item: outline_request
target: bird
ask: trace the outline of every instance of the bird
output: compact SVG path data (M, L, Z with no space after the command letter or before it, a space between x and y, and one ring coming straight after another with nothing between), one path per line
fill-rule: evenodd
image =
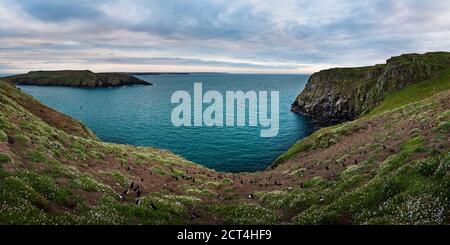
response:
M199 215L198 216L195 212L191 214L191 220L196 219L200 216Z
M150 203L149 207L153 210L157 210L158 209L157 206L156 206L152 203Z
M138 198L141 197L141 191L139 187L138 187L136 191L136 195Z
M135 203L138 207L141 206L141 199L139 198L138 197L135 201Z
M125 199L124 195L122 193L120 194L119 195L119 199L122 201L126 200Z

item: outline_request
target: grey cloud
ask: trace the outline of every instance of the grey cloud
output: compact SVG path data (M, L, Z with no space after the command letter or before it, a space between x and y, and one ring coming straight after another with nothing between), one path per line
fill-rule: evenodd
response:
M95 8L95 1L90 0L72 0L68 1L54 0L17 0L17 4L18 2L26 12L40 20L47 21L64 21L70 19L82 18L95 19L101 12Z
M12 28L0 29L0 41L7 39L17 39L13 46L3 45L0 52L17 53L25 51L41 52L43 59L55 59L67 53L87 62L107 61L115 64L170 63L178 64L259 69L301 69L305 64L321 66L348 65L364 65L381 62L393 55L408 52L424 52L436 49L449 50L450 26L450 3L446 1L392 0L334 1L324 0L308 1L304 0L266 1L244 1L208 0L178 1L156 0L151 1L137 0L132 1L118 0L79 0L69 1L47 0L20 0L7 2L21 10L18 16L31 16L29 23L45 23L28 33ZM46 28L47 25L61 25L61 31L55 31L55 26ZM99 58L86 56L97 52ZM106 58L108 54L114 54L114 58ZM29 42L40 38L41 42ZM236 62L223 62L232 59Z

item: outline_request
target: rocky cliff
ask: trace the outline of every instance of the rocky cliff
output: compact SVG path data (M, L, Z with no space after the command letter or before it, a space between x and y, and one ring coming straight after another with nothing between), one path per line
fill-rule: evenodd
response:
M450 220L450 92L450 71L444 75L419 87L412 85L386 96L381 104L371 111L379 113L335 126L322 128L294 145L270 169L254 173L218 173L195 164L164 150L103 142L79 122L48 108L8 82L0 81L0 224L43 224L47 225L100 224L173 224L196 225L226 224L230 225L299 224L315 225L322 224L449 224ZM376 68L360 68L369 70L376 74Z
M431 79L435 79L450 69L450 53L444 52L433 52L435 53L417 54L407 54L391 58L385 64L368 67L354 68L338 68L321 71L312 75L309 80L304 90L296 99L292 106L292 111L300 113L314 118L320 124L324 125L337 123L352 120L369 111L380 103L386 94L397 91L410 85Z
M69 71L33 71L26 74L8 77L3 79L15 84L24 85L58 86L83 87L91 88L98 87L113 87L131 85L152 85L147 82L130 75L122 73L96 73L87 70L83 71L77 71L71 70Z

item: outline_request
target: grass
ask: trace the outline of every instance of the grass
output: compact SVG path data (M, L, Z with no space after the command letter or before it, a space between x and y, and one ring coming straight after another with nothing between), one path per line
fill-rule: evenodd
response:
M147 83L135 77L120 73L96 73L86 70L65 70L63 71L33 71L26 74L12 76L4 78L6 80L16 84L37 85L45 86L49 85L54 86L68 86L79 87L116 86L130 84L147 84Z
M272 210L289 210L296 215L290 220L296 224L440 224L448 222L450 192L448 188L450 184L450 154L445 146L437 148L429 146L430 142L426 137L430 131L435 132L438 144L446 142L448 130L448 125L450 113L435 111L439 104L445 108L445 100L438 102L428 100L417 102L423 96L415 96L410 104L392 103L392 108L385 107L385 117L398 121L393 124L397 128L397 123L408 120L418 121L427 125L431 122L435 122L433 129L413 128L409 133L409 138L399 145L398 153L392 153L388 158L381 162L375 157L371 157L366 161L358 165L350 166L343 171L339 173L335 181L326 181L320 178L312 178L304 182L304 187L300 191L296 188L292 191L261 192L256 195L263 206ZM287 160L301 152L306 153L311 150L325 148L338 142L340 138L349 135L358 130L358 124L364 124L367 117L351 122L321 129L312 135L294 145L290 150L277 160ZM430 96L448 88L445 78L436 83L428 84L421 91L427 90ZM380 143L391 139L389 135L395 135L396 131L391 131L388 136L377 135L376 143L356 150L367 149L378 150L383 148ZM419 93L416 89L399 92L402 93ZM438 83L441 87L437 89L433 89ZM294 205L297 197L299 206ZM436 95L442 99L446 95ZM432 110L435 116L430 117ZM374 118L381 113L375 113ZM398 120L393 116L398 115Z
M450 69L444 72L441 76L409 86L399 91L387 94L384 98L380 105L379 105L360 118L366 118L375 116L388 111L393 110L412 103L417 102L430 97L435 94L450 89ZM296 143L284 153L275 160L272 168L290 159L301 152L305 152L311 149L320 146L324 148L335 142L331 141L339 137L340 132L339 131L349 123L345 123L320 129L308 137ZM441 128L444 132L448 132L450 126L449 122L442 122ZM326 141L321 141L327 133L331 138L327 136Z
M272 168L274 168L286 161L290 159L296 155L301 152L306 152L312 148L313 148L314 144L315 141L325 133L332 129L338 127L336 126L333 126L329 127L320 129L312 134L306 138L297 142L292 146L284 153L275 160L271 167Z
M408 104L422 100L431 96L434 94L450 89L450 70L446 70L440 77L414 84L403 89L397 92L390 93L386 94L381 104L376 107L369 112L365 117L370 117L402 106Z
M0 164L5 163L7 163L11 161L9 156L5 154L1 153L0 154Z
M128 173L125 174L127 167L141 167L149 172L154 169L152 176L158 178L158 174L170 176L175 175L179 176L184 175L183 167L193 168L197 166L169 152L155 149L104 143L97 140L95 136L91 137L89 131L85 131L78 122L65 117L61 125L51 126L38 115L33 114L25 106L31 105L32 109L38 111L46 111L45 107L23 93L0 80L0 100L2 104L0 111L0 142L2 151L0 155L0 224L185 224L189 222L189 210L201 202L193 193L185 196L173 195L168 190L163 193L142 195L142 200L139 206L131 199L124 202L120 201L119 192L129 185ZM209 198L216 197L209 190L203 189L200 196ZM90 169L94 163L98 166L105 165L105 170L94 171ZM188 188L192 189L202 184L190 182ZM110 186L104 183L104 178L116 182ZM68 127L75 130L73 135L63 130ZM226 178L221 185L229 185L231 180ZM59 115L52 119L61 122ZM126 159L136 159L136 164ZM156 210L150 204L157 205ZM7 151L3 152L4 143ZM25 159L36 164L29 164Z
M211 211L217 220L218 219L223 220L224 224L230 224L247 225L251 224L253 225L270 224L274 224L278 223L278 217L270 210L254 204L248 204L226 205L222 205L218 204L211 207Z
M223 178L215 181L206 174L197 175L195 183L182 180L189 166L189 175L193 175L197 166L168 152L154 149L103 143L91 138L77 137L48 124L15 100L20 99L32 104L31 98L23 96L18 92L0 81L0 89L2 106L0 112L0 144L8 146L7 151L0 154L0 224L188 224L200 222L190 218L194 211L201 210L200 215L211 222L229 224L338 224L342 223L363 224L437 224L448 223L450 192L450 158L446 142L449 130L449 112L440 112L431 117L426 113L438 106L430 107L428 102L405 105L421 99L420 91L427 94L422 98L449 88L444 75L442 80L431 82L406 91L399 91L404 100L396 101L387 96L386 105L374 113L375 117L382 112L393 120L387 135L376 135L375 143L361 147L353 147L335 159L352 156L356 152L365 150L382 151L384 143L396 134L397 123L407 120L432 123L434 130L420 127L408 130L402 144L388 157L380 159L373 155L357 165L348 166L331 178L313 177L303 180L303 185L271 191L258 190L251 201L240 192L239 185L229 178ZM277 165L291 158L300 152L319 151L335 144L365 127L366 117L352 122L320 129L309 137L299 142L277 160ZM134 197L124 201L119 198L119 192L129 185L130 179L141 177L132 175L139 168L140 173L152 172L151 178L166 181L179 177L179 191L172 191L173 183L160 189L151 188L145 189L138 206ZM304 169L297 166L282 173L299 179ZM343 76L358 79L358 70L343 70ZM38 164L21 163L19 159L27 159ZM152 181L148 174L142 184ZM330 163L325 159L318 168ZM15 143L6 143L10 137ZM219 194L226 200L217 199ZM430 145L432 139L437 146ZM30 147L31 143L39 147ZM197 171L206 169L198 167Z
M304 152L308 152L309 150L324 149L338 142L342 137L350 135L364 127L356 123L350 122L340 124L319 129L311 135L306 138L301 140L297 142L290 148L284 153L276 159L271 167L274 168L280 164L290 159L299 153Z
M128 178L118 171L113 171L112 173L111 171L111 176L120 186L124 188L128 187L130 183L128 179Z
M43 152L39 150L31 150L26 154L26 158L31 161L37 163L45 162L47 159L46 155Z
M313 205L308 209L302 212L294 218L294 222L298 224L337 224L345 221L360 224L433 224L442 223L445 216L444 211L447 207L447 203L442 200L448 199L448 194L443 193L444 187L436 181L435 176L439 167L444 164L448 166L448 155L443 155L438 158L428 158L419 162L408 162L413 165L403 165L409 161L403 161L404 164L400 165L388 175L381 175L366 182L359 183L355 189L340 196L339 195L327 205ZM359 176L355 172L353 176Z
M450 122L448 121L446 122L441 122L438 126L438 130L442 132L443 133L448 133L446 134L450 133Z
M62 187L58 186L52 178L43 174L37 173L30 171L19 171L15 175L25 182L36 191L48 200L53 201L64 206L70 206L71 202L71 198L73 194L69 189Z

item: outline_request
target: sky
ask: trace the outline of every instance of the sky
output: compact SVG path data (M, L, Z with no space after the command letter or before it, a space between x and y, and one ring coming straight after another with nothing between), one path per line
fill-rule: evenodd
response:
M126 72L221 72L244 73L299 73L306 74L333 67L362 66L383 63L390 57L405 53L422 53L430 51L450 51L450 1L396 0L272 0L73 0L69 1L53 0L0 0L0 74L22 73L32 70L87 69L99 72L105 71Z

